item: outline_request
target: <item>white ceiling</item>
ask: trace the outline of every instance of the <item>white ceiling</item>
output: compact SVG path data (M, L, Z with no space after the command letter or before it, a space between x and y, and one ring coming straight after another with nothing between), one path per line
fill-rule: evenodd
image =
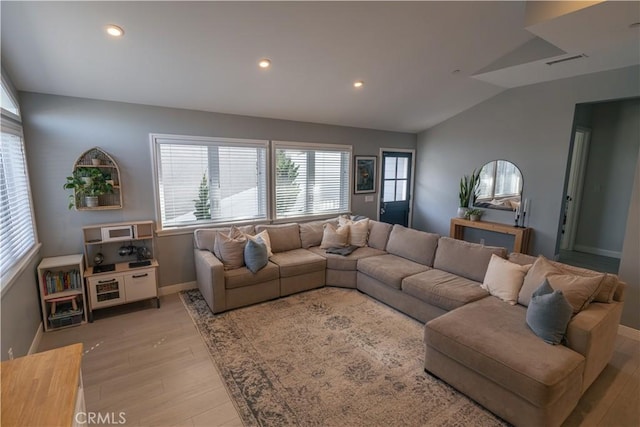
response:
M216 112L410 132L422 131L508 88L640 63L639 29L628 26L640 20L639 2L533 2L223 2L14 2L0 1L2 63L19 90ZM113 40L104 33L104 25L112 23L124 27L125 37ZM546 61L584 53L588 57L550 67ZM266 56L274 62L270 70L257 69L257 61ZM361 90L351 86L356 79L366 82Z

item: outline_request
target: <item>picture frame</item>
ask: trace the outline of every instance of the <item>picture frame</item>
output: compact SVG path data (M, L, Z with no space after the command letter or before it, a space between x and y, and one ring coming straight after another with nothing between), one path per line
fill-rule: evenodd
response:
M354 194L374 193L376 192L377 172L377 156L355 156L354 167Z

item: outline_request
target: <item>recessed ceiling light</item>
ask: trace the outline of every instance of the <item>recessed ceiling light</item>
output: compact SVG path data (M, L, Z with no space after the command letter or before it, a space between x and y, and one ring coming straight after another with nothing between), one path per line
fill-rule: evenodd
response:
M121 27L114 25L108 25L106 28L106 32L110 35L115 37L119 37L124 35L124 31Z
M263 59L261 59L258 63L259 67L265 69L270 67L271 63L271 62L269 59L265 58Z
M359 88L363 87L364 83L362 80L358 80L353 83L353 85L355 88Z

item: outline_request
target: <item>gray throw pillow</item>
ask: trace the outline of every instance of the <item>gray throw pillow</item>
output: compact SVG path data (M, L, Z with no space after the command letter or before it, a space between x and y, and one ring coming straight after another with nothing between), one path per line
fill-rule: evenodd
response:
M533 331L538 336L548 343L554 345L563 343L568 325L573 313L573 309L571 305L564 296L561 290L553 290L546 278L541 286L536 289L533 293L526 314L526 323Z
M244 248L244 258L245 264L250 271L255 274L256 273L265 266L267 265L268 261L268 253L267 249L266 244L260 241L254 240L249 239L246 244Z

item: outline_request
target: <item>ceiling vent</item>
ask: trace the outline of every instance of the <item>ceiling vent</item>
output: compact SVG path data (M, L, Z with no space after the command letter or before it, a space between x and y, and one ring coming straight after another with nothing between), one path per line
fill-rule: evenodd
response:
M575 60L581 58L585 58L588 56L584 54L578 54L580 55L576 55L564 58L546 62L547 65L553 65L564 62Z

